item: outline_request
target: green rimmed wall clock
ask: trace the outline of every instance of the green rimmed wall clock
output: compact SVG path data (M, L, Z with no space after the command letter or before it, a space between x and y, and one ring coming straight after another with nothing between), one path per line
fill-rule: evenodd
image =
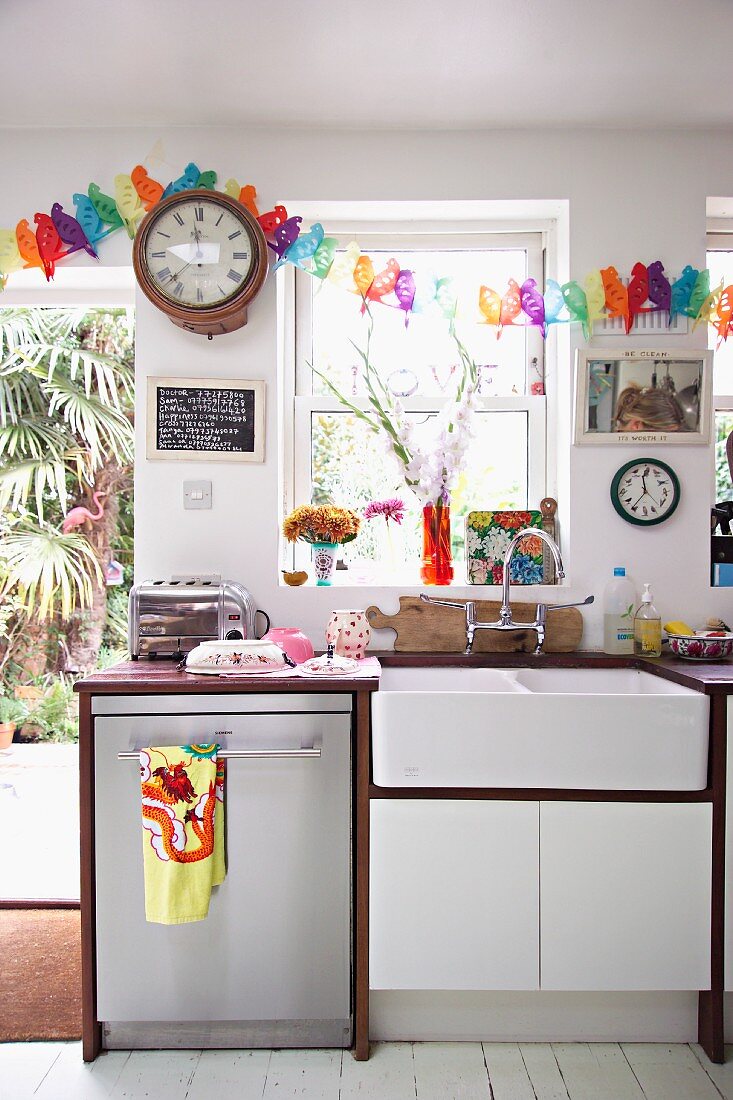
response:
M673 514L679 503L681 493L679 479L671 467L659 459L638 458L624 464L616 473L610 487L611 500L617 513L629 523L644 527L649 527L664 522Z

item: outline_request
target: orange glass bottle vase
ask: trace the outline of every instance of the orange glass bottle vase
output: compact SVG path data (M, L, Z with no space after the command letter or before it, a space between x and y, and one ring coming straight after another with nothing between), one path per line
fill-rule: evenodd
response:
M439 502L426 504L423 509L423 551L420 575L424 585L447 585L451 583L454 576L451 547L451 527L450 504Z

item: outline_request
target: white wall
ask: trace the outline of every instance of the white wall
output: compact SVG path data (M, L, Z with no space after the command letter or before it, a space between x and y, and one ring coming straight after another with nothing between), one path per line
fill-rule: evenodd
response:
M3 163L13 165L4 175L1 223L6 226L60 201L71 209L71 194L93 180L109 191L116 171L129 171L163 137L165 157L176 173L192 158L203 168L256 184L263 204L280 200L565 199L569 201L570 276L581 281L589 269L611 263L626 274L636 260L661 259L670 273L689 263L704 266L706 195L733 195L733 141L725 132L638 132L326 133L211 130L3 131L0 136ZM198 570L243 580L278 625L302 625L318 644L332 606L378 602L386 610L395 610L397 591L290 589L279 587L276 410L276 321L274 280L251 309L249 325L238 333L209 342L175 328L138 294L137 371L139 380L138 457L136 472L137 576ZM607 491L615 469L635 453L632 449L570 447L572 358L566 346L559 361L558 490L561 502L568 585L562 599L600 593L613 565L625 564L639 583L651 580L661 615L701 623L711 613L733 618L733 591L710 590L708 578L708 516L712 493L712 449L696 447L660 448L655 452L681 475L683 498L670 521L648 531L634 529L615 515ZM268 387L266 463L260 466L195 463L148 463L144 457L144 378L153 375L266 378ZM209 512L183 512L181 480L206 477L213 481L213 509ZM586 611L585 648L601 647L601 602ZM129 242L119 233L103 246L102 263L119 265L129 254ZM666 347L701 346L706 338L701 327L693 336L666 339Z

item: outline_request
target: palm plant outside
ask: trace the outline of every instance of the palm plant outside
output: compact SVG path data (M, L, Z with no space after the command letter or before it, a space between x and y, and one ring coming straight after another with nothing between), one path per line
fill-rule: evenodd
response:
M122 594L106 588L105 571L112 555L132 567L133 343L131 316L121 309L51 309L38 307L0 310L0 638L0 669L6 693L10 682L52 672L85 673L96 666L104 642L120 644ZM95 523L88 520L64 534L62 521L73 505L82 505L97 515L94 493L104 513Z
M716 474L716 501L723 501L733 499L733 486L731 482L731 472L729 468L726 449L727 438L733 429L733 414L729 412L717 412L716 417L716 441L715 452Z

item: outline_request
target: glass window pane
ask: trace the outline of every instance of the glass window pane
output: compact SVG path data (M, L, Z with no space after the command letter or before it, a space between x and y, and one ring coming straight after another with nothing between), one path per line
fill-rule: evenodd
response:
M733 337L720 343L720 347L715 347L718 343L718 334L713 326L708 325L708 348L715 349L714 360L714 376L713 385L715 394L728 395L733 394ZM733 251L716 251L707 252L707 264L710 271L710 280L712 288L720 284L721 278L726 286L733 280L731 273L733 269Z
M460 334L474 360L481 365L481 391L490 397L526 393L527 336L524 327L507 327L498 340L496 327L479 324L478 288L485 284L503 295L510 277L521 282L527 275L527 252L520 248L501 249L473 249L400 251L397 258L402 268L413 270L423 276L451 277L460 303ZM384 382L398 395L439 397L450 393L459 358L446 321L435 305L424 314L411 315L407 326L394 292L370 308L373 317L372 360ZM353 345L365 348L368 319L363 316L361 298L329 282L310 281L306 291L312 298L312 362L341 392L360 399L366 397L360 376L360 361ZM393 252L370 250L376 273L385 267ZM313 393L325 394L328 390L317 376L313 380Z
M400 528L391 527L396 559L418 566L421 549L421 505L387 455L382 439L352 414L313 412L311 419L311 454L312 500L318 504L331 502L362 510L370 500L398 496L406 503L406 515ZM452 528L454 558L459 561L464 560L463 530L465 517L470 510L525 509L528 505L528 413L522 411L484 411L476 414L475 437L468 450L465 465L452 496ZM349 561L379 560L384 556L386 531L380 518L364 523L357 539L346 547L346 556ZM419 423L430 419L423 414L411 414Z
M733 411L716 412L716 444L715 457L716 479L716 490L715 497L716 501L733 500L733 486L726 453L726 442L729 435L733 430Z

